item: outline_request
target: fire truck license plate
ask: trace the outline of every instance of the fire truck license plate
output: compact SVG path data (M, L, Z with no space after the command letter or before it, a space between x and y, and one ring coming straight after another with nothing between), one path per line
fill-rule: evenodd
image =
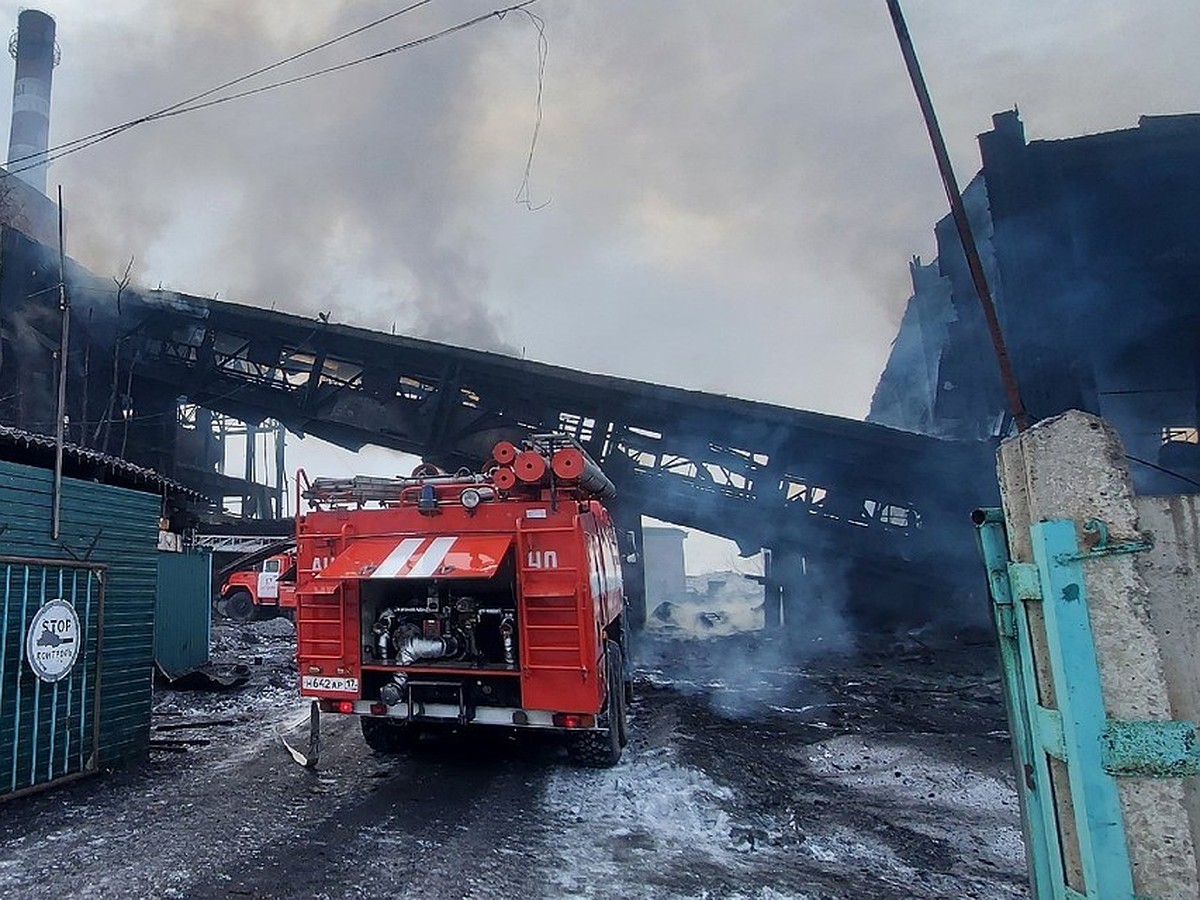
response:
M359 683L357 678L341 677L313 676L306 675L302 677L302 689L320 691L359 693Z

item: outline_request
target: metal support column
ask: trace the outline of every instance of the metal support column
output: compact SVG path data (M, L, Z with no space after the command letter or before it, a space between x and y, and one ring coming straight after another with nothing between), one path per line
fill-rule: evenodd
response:
M764 616L764 630L769 633L778 631L782 625L783 586L778 579L775 572L774 559L774 552L769 548L762 548L763 558Z
M287 479L285 461L286 430L282 422L275 422L274 439L275 461L275 504L274 517L279 518L286 518Z
M248 422L245 425L245 464L244 475L245 485L243 491L241 518L247 518L256 517L256 509L257 497L253 490L256 468L256 456L258 428L255 424Z

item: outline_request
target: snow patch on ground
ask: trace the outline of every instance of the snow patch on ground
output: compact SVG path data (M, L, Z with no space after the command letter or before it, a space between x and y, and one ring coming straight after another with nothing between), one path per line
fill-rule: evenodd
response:
M874 835L836 824L831 828L808 835L799 851L819 862L835 867L869 866L872 870L883 869L900 878L906 878L915 874L915 870L899 859L894 850Z
M678 764L667 747L637 753L628 750L622 762L612 769L595 771L563 768L550 774L539 800L548 820L555 823L551 843L564 865L552 867L555 888L563 896L601 897L621 880L631 861L658 860L664 870L699 858L722 869L737 865L733 822L725 807L733 805L734 793L698 770Z
M1017 799L1013 785L1005 779L941 760L911 743L889 742L875 738L868 744L857 736L839 736L800 751L814 774L830 779L878 802L903 803L912 813L906 820L906 826L931 838L955 842L969 841L976 845L972 851L1006 864L1023 857L1022 835L1018 826ZM964 821L970 823L965 832L961 826Z
M903 740L888 740L875 735L868 743L861 736L845 735L792 751L789 755L806 765L812 774L860 797L863 806L896 810L896 824L927 839L952 861L946 876L931 876L905 863L885 845L866 832L841 829L830 833L812 832L802 848L820 862L851 865L863 859L882 866L900 878L917 878L932 884L959 882L960 888L990 884L988 897L1025 897L1025 890L1017 881L1001 886L991 880L997 872L1021 872L1024 856L1015 789L1008 778L948 760L922 747L920 735Z

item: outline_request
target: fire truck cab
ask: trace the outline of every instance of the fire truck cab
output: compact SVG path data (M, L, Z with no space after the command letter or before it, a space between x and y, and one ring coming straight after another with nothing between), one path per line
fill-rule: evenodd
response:
M563 434L529 438L522 450L507 442L497 443L485 472L446 474L424 465L408 478L317 479L297 487L311 508L297 519L296 623L301 694L319 699L321 710L360 716L364 738L373 749L402 751L428 730L485 726L558 732L575 761L596 767L616 764L626 740L627 693L621 566L614 527L602 501L614 494L611 483L580 447Z

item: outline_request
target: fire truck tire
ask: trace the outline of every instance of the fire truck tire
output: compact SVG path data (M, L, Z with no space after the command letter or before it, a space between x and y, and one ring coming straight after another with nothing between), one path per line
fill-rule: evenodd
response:
M251 622L258 618L258 610L249 591L240 588L230 593L226 599L225 606L226 615L231 619L240 622Z
M607 644L606 670L607 674L607 711L610 728L600 731L594 731L574 736L567 746L569 756L576 764L593 768L608 768L616 765L622 754L627 728L620 646L610 640Z
M400 753L412 749L419 738L419 732L408 724L396 722L381 717L361 716L360 721L364 740L372 750L382 753Z

